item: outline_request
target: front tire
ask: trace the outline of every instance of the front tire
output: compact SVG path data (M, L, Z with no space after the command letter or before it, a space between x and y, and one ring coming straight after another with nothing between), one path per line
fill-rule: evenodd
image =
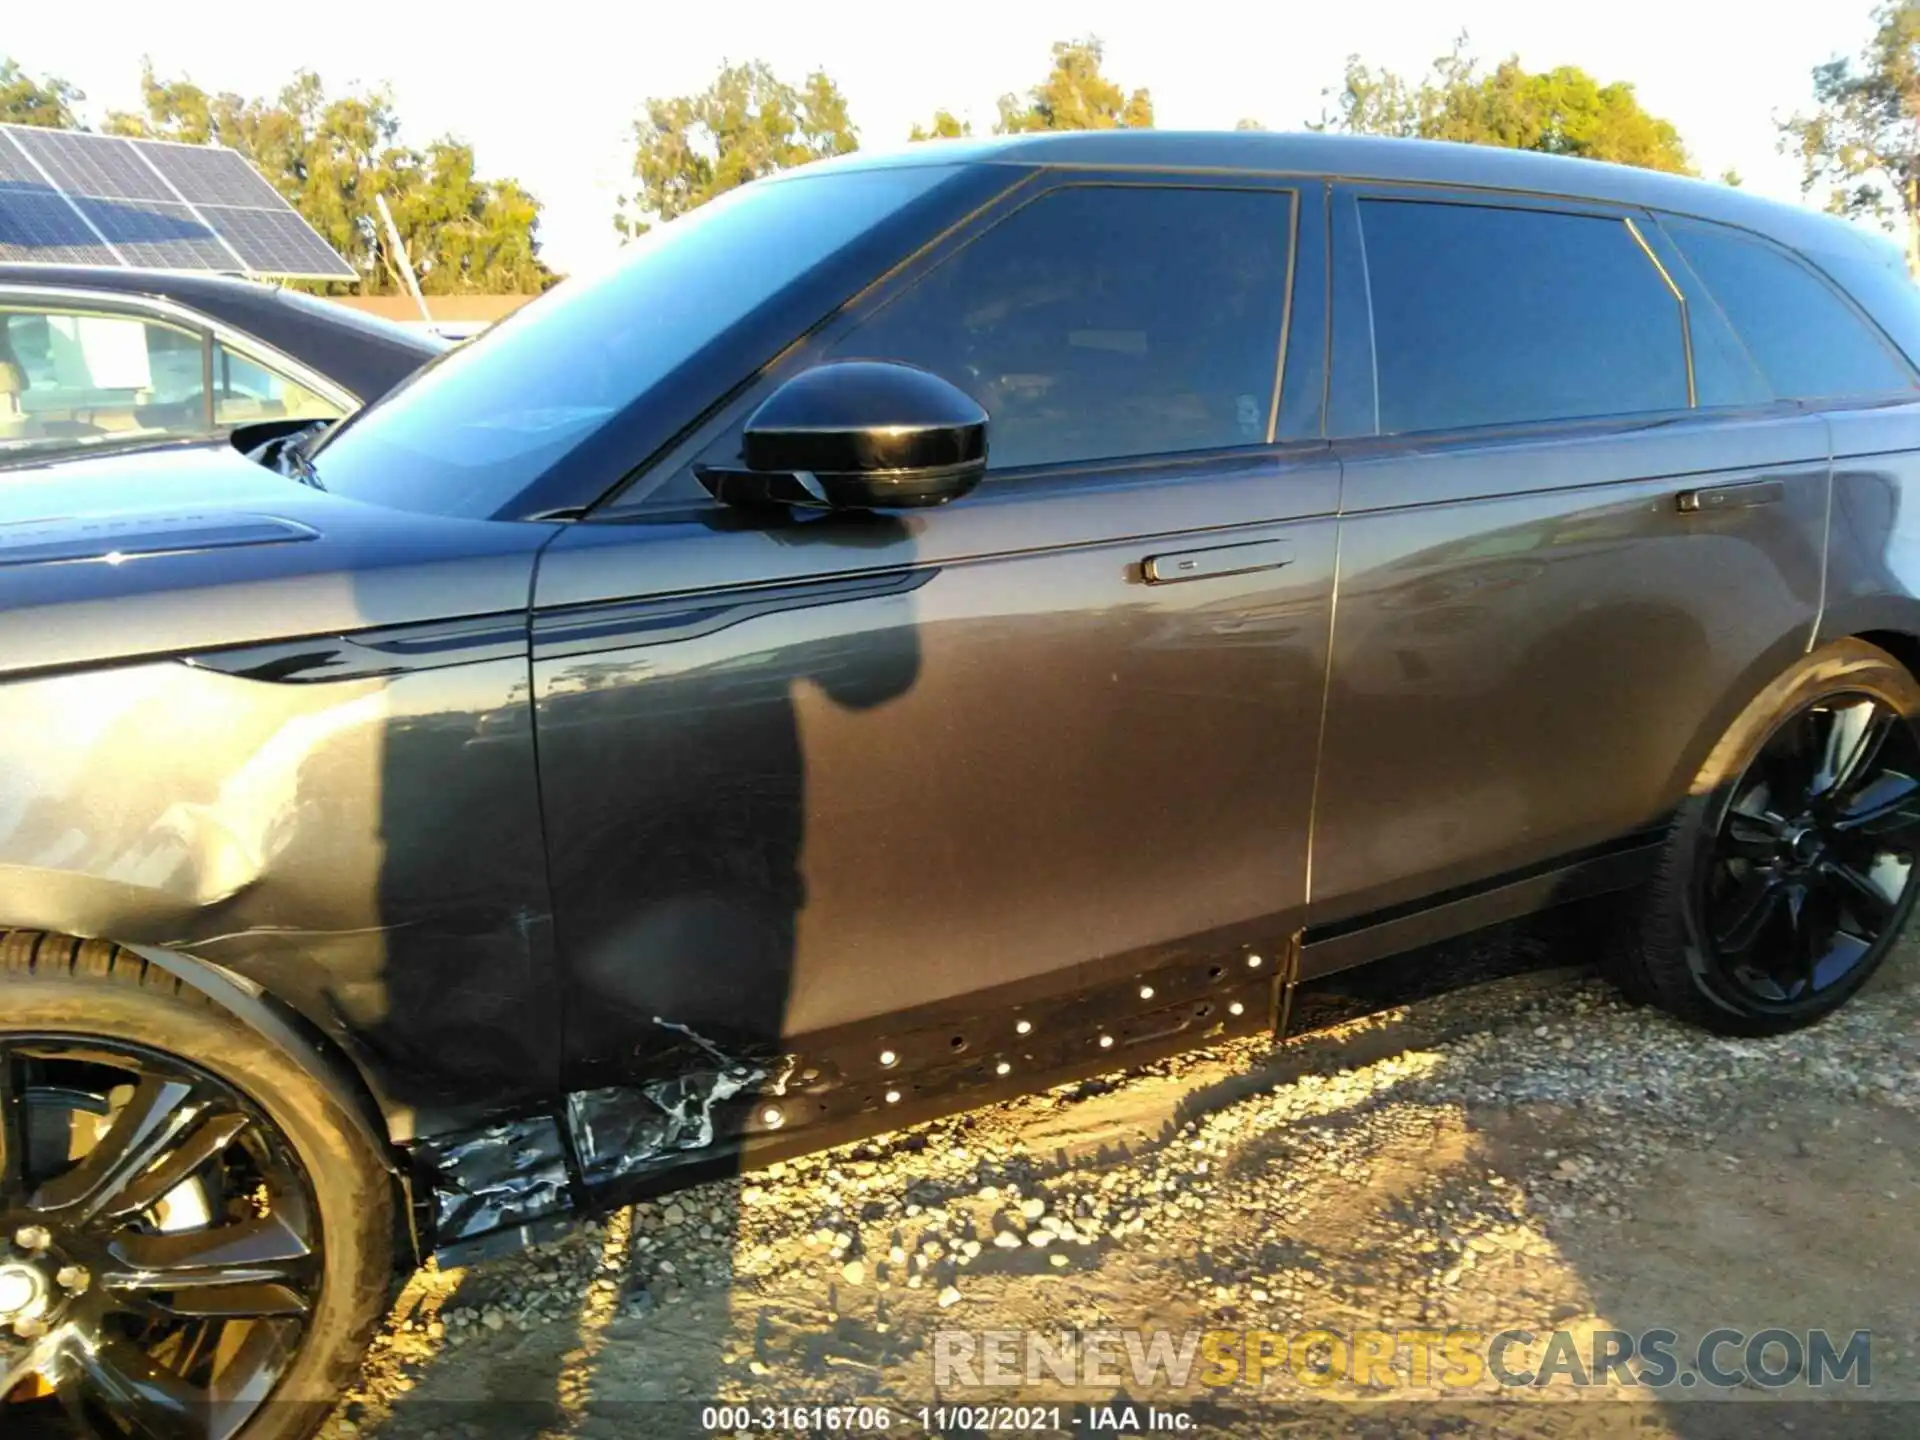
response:
M11 931L0 937L0 1310L0 1431L203 1440L303 1440L321 1425L351 1378L382 1312L393 1272L394 1191L381 1159L334 1095L280 1049L172 975L109 943Z
M1737 719L1710 755L1673 820L1656 872L1612 966L1623 991L1714 1031L1764 1036L1796 1029L1825 1017L1857 992L1890 951L1920 891L1914 860L1920 844L1920 683L1885 651L1849 638L1807 655L1770 684Z

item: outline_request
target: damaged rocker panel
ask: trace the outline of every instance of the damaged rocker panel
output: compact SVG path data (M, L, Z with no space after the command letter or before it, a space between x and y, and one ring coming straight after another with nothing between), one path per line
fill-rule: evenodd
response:
M764 1053L731 1053L717 1041L657 1017L663 1047L647 1057L654 1078L570 1092L557 1109L415 1146L416 1171L433 1197L434 1247L445 1261L464 1261L543 1237L572 1218L743 1168L1224 1039L1274 1028L1297 961L1297 944L1290 938L1273 946L1245 945L1230 955L1161 963L1055 995L980 994L816 1036Z

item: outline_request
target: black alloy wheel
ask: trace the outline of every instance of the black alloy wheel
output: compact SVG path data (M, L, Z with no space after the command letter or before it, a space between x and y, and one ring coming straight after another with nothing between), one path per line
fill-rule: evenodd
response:
M1702 850L1697 904L1702 923L1701 948L1717 979L1756 1012L1793 1013L1846 983L1887 945L1912 904L1916 849L1920 847L1920 743L1913 726L1884 698L1859 692L1826 696L1789 716L1765 741L1730 791L1711 844Z
M84 1435L232 1440L272 1395L305 1339L323 1275L322 1241L313 1186L293 1147L261 1110L231 1084L184 1060L125 1042L71 1035L0 1034L0 1418L58 1415L66 1430Z

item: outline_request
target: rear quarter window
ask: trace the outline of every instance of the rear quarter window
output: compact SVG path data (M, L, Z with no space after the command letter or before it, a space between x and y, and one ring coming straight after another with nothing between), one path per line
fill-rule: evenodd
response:
M1790 400L1876 394L1913 388L1913 371L1890 343L1829 284L1801 261L1767 243L1723 227L1693 222L1667 222L1665 228L1705 289L1718 304L1776 396Z

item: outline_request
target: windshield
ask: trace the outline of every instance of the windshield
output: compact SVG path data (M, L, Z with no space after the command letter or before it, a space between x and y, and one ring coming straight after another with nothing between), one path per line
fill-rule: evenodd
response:
M320 485L329 491L400 508L474 517L494 515L568 453L722 333L878 222L928 191L953 172L942 166L843 171L749 184L644 235L599 275L568 280L478 338L435 359L399 388L330 433L310 457Z

